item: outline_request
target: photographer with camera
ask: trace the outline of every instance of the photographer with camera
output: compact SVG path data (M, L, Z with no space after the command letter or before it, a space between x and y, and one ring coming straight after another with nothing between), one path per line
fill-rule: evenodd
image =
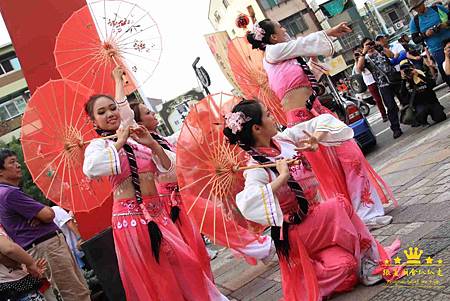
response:
M379 91L378 86L371 72L366 68L361 72L363 80L374 100L381 114L383 123L388 121L388 117ZM362 52L362 46L356 46L353 51L355 63L352 74L353 75L357 73L357 63Z
M432 55L435 60L440 73L443 79L450 88L450 78L445 73L443 69L443 63L445 58L444 51L442 44L444 40L450 38L450 25L448 15L449 11L443 5L437 5L425 6L425 0L410 0L410 10L415 10L418 14L410 21L410 29L413 41L417 44L426 43Z
M427 119L429 115L437 123L444 121L446 119L446 115L433 89L433 80L425 75L421 70L415 69L413 64L407 60L405 60L400 63L400 67L402 78L401 93L404 95L409 97L409 102L402 110L401 119L411 119L403 123L411 123L411 126L428 125ZM411 112L407 112L408 109Z
M400 88L401 82L401 78L400 73L390 64L389 56L392 56L392 52L388 49L376 44L372 39L365 37L362 41L361 46L363 49L358 58L356 65L356 73L363 73L365 69L368 69L372 74L377 84L384 103L387 108L387 113L394 139L399 138L403 133L400 127L400 123L398 115L399 110L395 100L395 92Z

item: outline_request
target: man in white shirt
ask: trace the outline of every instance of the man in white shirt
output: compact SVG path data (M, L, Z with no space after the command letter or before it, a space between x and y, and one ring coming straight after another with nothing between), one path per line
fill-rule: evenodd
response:
M443 63L443 69L447 76L450 76L450 39L448 39L443 42L443 43L445 59Z
M366 67L361 73L363 80L366 85L376 104L382 116L382 118L383 122L387 122L388 118L385 107L382 100L381 96L379 92L378 87L372 74ZM359 46L354 49L354 54L355 62L357 61L361 54L362 48ZM356 67L356 63L353 69L353 74L357 74Z
M72 216L62 208L58 206L53 206L51 207L55 214L54 223L60 228L64 235L67 243L71 251L74 256L75 260L80 268L84 268L85 264L81 258L85 255L83 252L79 250L79 246L83 240L82 239L77 226Z

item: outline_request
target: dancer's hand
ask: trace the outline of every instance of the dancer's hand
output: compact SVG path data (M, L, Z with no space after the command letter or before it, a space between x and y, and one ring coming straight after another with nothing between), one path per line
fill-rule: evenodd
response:
M279 175L285 177L289 178L290 174L289 167L286 159L276 160L276 168L279 173Z
M348 33L352 32L352 30L345 21L325 31L328 36L334 37L338 38Z
M309 133L309 132L305 130L303 131L308 138L304 139L300 139L297 144L298 144L298 146L295 150L298 152L307 151L315 151L318 149L319 145L319 141L318 137L314 134Z
M116 132L117 137L116 148L119 150L125 144L127 140L130 135L130 130L129 126L125 127L119 127L119 128Z
M112 72L112 75L115 81L115 82L119 82L123 81L123 75L125 75L125 72L122 66L116 66Z
M147 128L142 125L140 125L137 127L132 129L131 132L131 136L135 141L152 149L158 146L159 146L158 142L154 140Z

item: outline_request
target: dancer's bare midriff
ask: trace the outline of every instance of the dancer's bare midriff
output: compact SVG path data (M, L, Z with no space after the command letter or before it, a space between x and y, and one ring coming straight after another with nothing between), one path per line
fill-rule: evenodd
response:
M140 186L141 192L143 197L148 196L154 196L158 194L154 178L154 174L150 172L146 173L139 173L140 181ZM131 176L123 181L114 191L114 201L124 199L135 198L135 189L133 185L131 180Z
M311 87L298 87L300 88L293 89L286 93L282 101L283 110L286 112L290 111L294 109L302 108L306 106L306 102L313 92Z

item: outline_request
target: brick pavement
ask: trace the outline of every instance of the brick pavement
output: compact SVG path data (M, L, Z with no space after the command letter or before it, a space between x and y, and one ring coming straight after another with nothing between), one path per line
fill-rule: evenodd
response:
M388 287L384 283L370 287L358 286L351 292L333 297L337 301L362 301L371 300L376 301L387 300L391 301L416 300L450 300L450 156L450 121L424 129L417 140L417 136L404 139L401 144L390 147L398 154L395 158L388 161L382 161L380 156L368 157L373 166L391 186L399 202L399 206L395 208L391 205L386 208L386 212L394 217L393 223L383 228L371 232L384 245L390 244L397 236L402 240L402 249L399 254L404 259L403 250L411 246L416 246L424 250L423 258L430 256L444 261L443 272L444 276L440 278L442 287L435 288L409 287ZM229 250L222 250L217 259L212 261L212 266L218 287L232 300L273 301L282 297L279 268L275 260L268 267L259 262L257 266L251 266L241 260L235 259Z

